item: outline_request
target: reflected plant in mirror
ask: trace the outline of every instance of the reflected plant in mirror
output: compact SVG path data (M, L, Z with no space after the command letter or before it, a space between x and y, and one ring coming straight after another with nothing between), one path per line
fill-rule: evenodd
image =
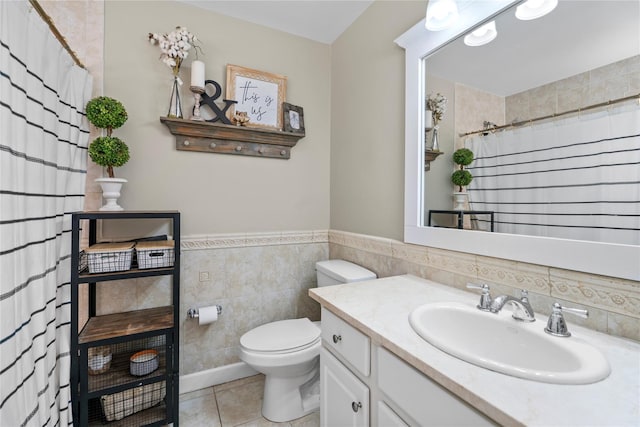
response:
M447 98L438 92L435 96L430 94L427 97L426 104L427 110L431 112L432 117L434 126L437 126L439 122L443 119L444 113L446 112Z
M458 191L462 192L464 187L468 186L473 181L473 176L470 171L464 169L464 167L469 165L473 162L474 158L473 152L465 147L457 150L453 154L453 162L458 165L459 169L454 172L451 177L452 183L458 187Z
M524 22L516 17L514 6L494 18L499 35L484 46L468 46L462 36L427 57L424 64L426 89L438 95L427 100L427 108L432 111L434 124L441 120L442 114L438 108L442 93L453 93L453 141L446 141L440 135L440 147L468 148L479 157L471 167L457 171L452 175L460 193L465 185L469 199L466 209L495 212L496 232L636 245L640 245L640 198L639 181L632 179L640 162L640 109L636 101L640 95L640 49L637 35L640 29L638 2L615 2L615 8L605 1L576 2L562 1L550 13L534 20ZM448 209L441 201L448 200L427 191L424 204L430 209ZM436 179L437 170L425 176L425 180ZM573 51L571 58L564 58L562 52ZM575 16L583 17L576 26ZM466 182L472 173L476 180ZM629 42L632 33L637 41Z
M427 96L426 103L427 108L425 113L429 119L430 122L424 127L428 129L432 128L432 133L431 142L428 146L429 149L433 151L439 151L440 149L438 141L438 123L442 120L446 110L447 98L438 92L435 96L430 94Z
M468 1L451 29L429 32L420 21L395 41L406 50L405 205L405 242L615 277L640 279L640 184L638 172L640 152L640 2L599 0L585 1L561 0L548 14L524 21L515 17L520 0ZM428 226L429 211L451 210L451 189L452 157L445 156L425 175L429 137L425 138L426 110L417 109L426 93L446 93L450 115L441 125L440 146L444 153L466 147L474 153L475 161L466 168L474 178L466 189L470 199L469 211L495 213L495 233L447 229L439 224ZM493 21L498 35L486 44L470 46L464 43L465 36ZM469 214L471 225L482 221Z

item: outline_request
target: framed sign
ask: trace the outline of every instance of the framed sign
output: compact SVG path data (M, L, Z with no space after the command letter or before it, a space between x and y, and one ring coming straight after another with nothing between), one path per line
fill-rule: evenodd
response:
M283 105L283 130L286 132L302 134L305 134L303 108L298 106L293 105L286 102Z
M287 78L281 75L259 71L235 65L227 65L227 73L226 98L237 101L228 111L228 118L233 117L236 111L245 111L250 119L246 126L259 127L281 130L283 125L282 106L286 96L286 86Z

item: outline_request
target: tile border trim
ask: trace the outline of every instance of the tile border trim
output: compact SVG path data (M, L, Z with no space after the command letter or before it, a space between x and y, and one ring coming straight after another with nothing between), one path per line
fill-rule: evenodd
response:
M221 249L263 246L321 243L328 243L329 239L329 230L309 230L305 231L296 231L253 233L218 234L206 235L192 235L181 238L181 250L185 251L194 250Z

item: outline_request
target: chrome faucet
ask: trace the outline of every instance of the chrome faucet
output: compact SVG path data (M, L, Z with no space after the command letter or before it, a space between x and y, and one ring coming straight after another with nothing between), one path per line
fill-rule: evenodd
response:
M469 283L465 286L470 289L476 289L482 291L480 302L477 306L477 308L483 311L490 311L491 301L492 303L492 298L490 294L490 289L489 285L485 284L479 285Z
M535 313L528 300L528 292L525 290L521 290L521 297L520 299L507 295L503 295L493 298L490 307L490 311L493 313L498 313L507 303L511 303L515 307L512 315L513 319L529 322L535 321Z
M589 314L587 310L561 306L559 303L555 302L552 306L552 312L548 320L547 325L544 330L549 334L560 337L570 337L571 333L569 332L562 313L565 312L573 314L583 318L588 318Z

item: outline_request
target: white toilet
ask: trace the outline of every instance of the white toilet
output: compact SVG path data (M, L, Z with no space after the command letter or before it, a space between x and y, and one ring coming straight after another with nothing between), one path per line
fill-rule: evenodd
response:
M265 376L265 383L262 410L263 416L272 422L284 422L299 418L319 408L319 352L321 345L320 322L313 322L306 318L277 321L259 326L245 333L240 339L240 359ZM358 265L342 260L329 260L316 263L318 287L376 279L376 274Z

